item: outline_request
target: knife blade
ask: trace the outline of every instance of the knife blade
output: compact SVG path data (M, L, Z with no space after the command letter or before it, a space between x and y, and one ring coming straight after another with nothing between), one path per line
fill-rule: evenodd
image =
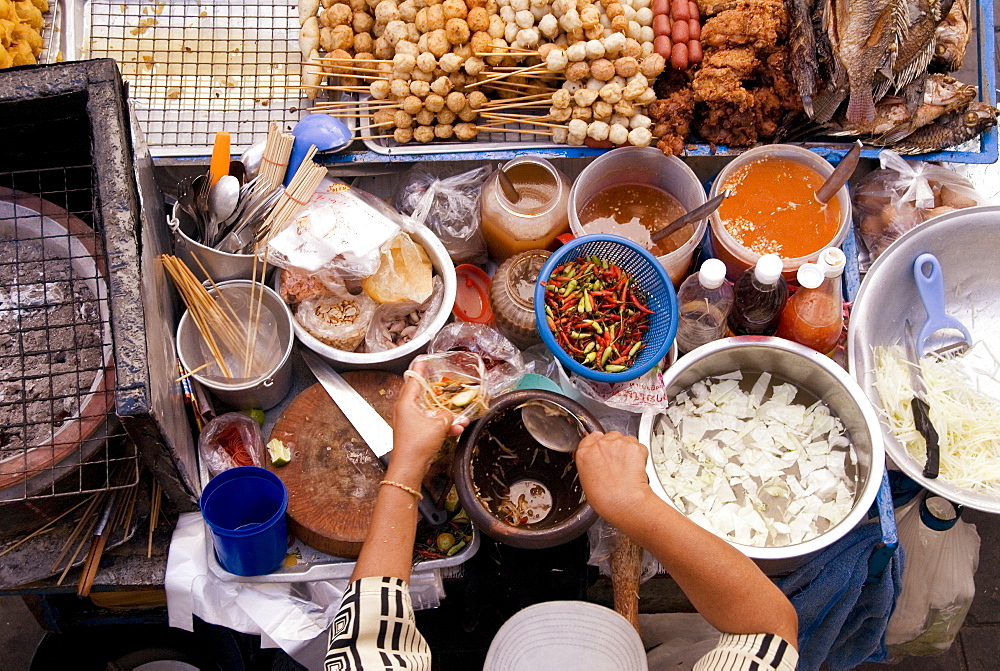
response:
M926 387L923 380L920 365L920 360L917 355L911 322L907 319L904 326L904 343L913 394L911 405L915 426L918 432L925 438L927 457L923 472L924 477L932 479L938 477L940 461L939 442L939 436L929 417L929 406L926 400Z
M393 429L371 405L327 363L316 354L304 348L300 348L300 354L320 384L380 461L387 467L393 443ZM423 498L417 505L422 516L432 525L439 525L447 521L447 512L439 509L434 504L434 499L426 487L422 487Z

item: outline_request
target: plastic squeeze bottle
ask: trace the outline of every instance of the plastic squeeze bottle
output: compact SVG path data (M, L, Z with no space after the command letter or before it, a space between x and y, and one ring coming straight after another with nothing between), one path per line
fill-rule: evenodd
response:
M773 335L777 328L784 307L788 297L787 283L781 275L783 267L780 257L775 254L766 254L759 258L755 267L747 269L737 280L734 286L734 304L728 319L729 330L735 335Z
M797 342L824 354L832 353L839 341L844 326L841 278L847 258L840 249L830 247L821 252L818 264L806 263L798 269L797 280L801 288L791 297L782 313L777 335Z
M686 278L678 291L679 319L676 340L680 353L686 353L705 343L721 338L725 335L726 321L733 304L733 288L725 279L726 268L724 263L717 259L707 259L702 265L699 272Z

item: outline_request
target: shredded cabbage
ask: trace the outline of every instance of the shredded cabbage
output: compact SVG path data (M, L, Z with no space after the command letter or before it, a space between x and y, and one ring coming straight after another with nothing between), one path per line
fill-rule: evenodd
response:
M677 508L701 526L733 542L758 547L780 547L813 539L844 519L853 507L856 488L853 469L857 460L842 423L821 400L807 406L794 401L799 392L794 385L772 379L769 373L761 373L751 386L738 371L697 382L676 396L673 403L654 425L651 448L655 469L665 490Z
M920 364L931 421L939 435L940 463L939 479L954 486L982 494L1000 495L1000 400L980 391L981 386L988 386L996 377L996 369L989 371L972 364L976 361L975 350L983 345L978 343L963 357L944 358L931 355L920 359ZM911 406L913 395L908 363L902 345L873 348L875 367L875 386L881 402L881 411L896 438L919 464L926 462L926 443L915 427Z

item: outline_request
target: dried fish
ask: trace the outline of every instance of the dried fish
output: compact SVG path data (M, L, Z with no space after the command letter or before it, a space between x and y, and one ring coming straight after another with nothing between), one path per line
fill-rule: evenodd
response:
M941 66L945 71L956 71L960 69L972 34L972 26L970 20L970 10L971 0L954 0L952 7L935 32L934 41L934 63Z
M824 15L825 26L834 52L846 71L850 89L847 117L852 123L870 123L875 117L874 85L876 72L887 67L891 69L898 45L907 28L907 0L826 0Z
M908 155L926 153L940 150L960 144L995 126L997 122L997 109L987 103L979 102L972 102L963 110L959 110L941 117L933 123L917 130L892 148L898 153Z
M937 27L952 8L953 0L909 0L907 7L908 26L899 44L892 69L891 80L880 72L875 77L880 80L876 86L875 100L879 100L892 86L898 92L915 80L925 75L935 49L935 32Z
M876 116L870 124L852 124L842 117L827 126L827 134L834 136L873 136L877 139L868 143L886 146L895 143L946 114L964 107L977 98L977 88L942 74L928 75L924 84L921 105L911 112L905 100L898 97L885 98L876 105Z
M817 58L816 39L813 27L813 0L788 0L787 4L790 22L790 67L802 101L803 109L811 119L814 115L813 98L817 91L819 75L819 64Z

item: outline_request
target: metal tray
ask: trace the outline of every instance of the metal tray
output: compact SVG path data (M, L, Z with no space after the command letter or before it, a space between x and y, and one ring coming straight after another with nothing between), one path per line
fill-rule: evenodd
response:
M355 564L355 560L325 554L307 545L296 538L287 552L297 554L297 563L293 566L283 566L270 574L250 577L237 576L224 570L218 562L211 541L205 543L210 571L221 580L255 583L280 583L347 578L352 574ZM265 413L265 421L262 431L265 440L283 410L304 390L315 383L315 379L298 353L297 346L292 351L293 378L292 387L282 402ZM414 573L428 573L438 570L450 571L455 569L473 556L478 550L480 543L480 531L472 526L472 539L463 549L451 557L422 561L413 566ZM203 460L199 460L199 471L202 488L209 481L209 475ZM206 525L206 539L210 539L211 535Z
M305 114L311 102L298 95L302 63L298 42L299 23L296 3L276 3L271 0L90 0L78 2L67 17L68 58L113 58L118 62L123 78L130 83L130 94L137 117L154 157L198 157L211 155L215 131L229 130L234 155L264 138L272 120L287 131Z
M508 124L512 132L469 142L436 140L426 144L412 142L402 145L390 139L371 139L371 135L379 135L379 129L364 129L359 134L370 154L334 158L333 162L344 160L359 162L393 160L381 157L417 156L424 160L439 160L436 154L456 155L473 154L456 158L505 158L496 152L517 153L526 150L554 157L583 156L604 151L555 144L549 141L540 141L537 135L517 133L523 124ZM980 100L996 106L997 102L993 3L975 0L974 29L965 60L970 65L974 58L975 70L967 65L960 73L954 73L958 79L979 85ZM995 127L975 139L944 151L924 154L913 157L921 160L948 161L956 163L995 163L998 157L998 133ZM733 156L741 154L745 148L731 148L725 145L688 144L683 155L692 157ZM823 156L843 156L850 148L852 143L795 142ZM879 148L864 148L862 157L877 158L880 152Z

